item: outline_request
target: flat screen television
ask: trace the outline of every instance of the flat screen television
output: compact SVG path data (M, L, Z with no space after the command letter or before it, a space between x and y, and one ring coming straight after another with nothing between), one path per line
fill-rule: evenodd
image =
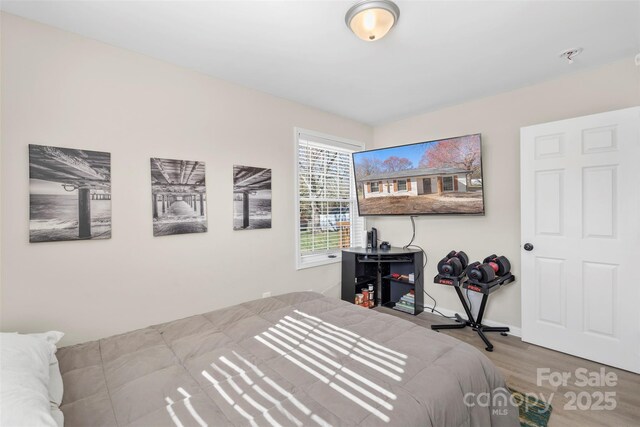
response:
M356 186L359 215L364 216L409 215L484 215L484 201L480 133L464 136L358 152L352 154Z

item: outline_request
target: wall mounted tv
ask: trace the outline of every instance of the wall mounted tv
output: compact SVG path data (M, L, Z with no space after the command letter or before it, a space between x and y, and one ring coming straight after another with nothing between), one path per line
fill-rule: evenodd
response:
M481 151L481 134L463 136L353 153L353 159L359 214L363 216L455 214L466 215L484 215L484 202Z

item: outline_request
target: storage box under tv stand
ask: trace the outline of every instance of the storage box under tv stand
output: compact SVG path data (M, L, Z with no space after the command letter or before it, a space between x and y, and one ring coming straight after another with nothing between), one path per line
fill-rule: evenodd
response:
M383 306L393 308L403 295L414 289L414 313L406 313L416 315L424 311L424 297L423 286L424 281L423 266L424 258L422 250L397 248L393 247L388 250L359 248L350 248L342 250L342 274L341 299L348 302L354 303L355 295L370 284L374 284L375 296L375 306ZM414 274L414 281L400 280L390 277L394 273L405 275Z

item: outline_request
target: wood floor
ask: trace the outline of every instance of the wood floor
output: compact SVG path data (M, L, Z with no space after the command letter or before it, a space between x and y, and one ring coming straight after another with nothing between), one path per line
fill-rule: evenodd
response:
M508 386L523 393L536 393L538 399L549 401L550 397L553 409L548 427L573 426L640 426L640 375L613 368L590 361L523 342L517 336L502 336L498 333L487 333L494 346L494 352L486 352L484 344L475 331L468 327L463 329L440 331L475 346L494 362L505 376ZM602 367L606 373L611 372L617 374L617 385L610 387L605 386L599 387L592 386L578 387L576 383L575 372L577 368L585 368L590 372L598 372ZM572 393L581 394L582 404L588 406L587 398L596 403L596 396L601 392L615 392L616 409L610 410L588 410L570 409ZM376 310L402 318L429 329L432 324L454 323L454 321L431 313L422 313L417 316L410 316L388 308L378 307ZM538 368L549 368L551 372L570 372L572 375L565 386L553 386L547 381L537 385Z

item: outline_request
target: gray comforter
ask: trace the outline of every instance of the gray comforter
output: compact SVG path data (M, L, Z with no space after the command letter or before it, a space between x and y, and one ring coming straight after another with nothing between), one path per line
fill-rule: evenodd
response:
M518 426L517 409L504 402L508 398L503 377L494 365L480 352L468 345L445 335L436 333L399 318L369 310L312 292L299 292L255 301L99 340L59 349L58 356L65 388L62 408L66 426L217 426L221 425L264 426L353 426Z

